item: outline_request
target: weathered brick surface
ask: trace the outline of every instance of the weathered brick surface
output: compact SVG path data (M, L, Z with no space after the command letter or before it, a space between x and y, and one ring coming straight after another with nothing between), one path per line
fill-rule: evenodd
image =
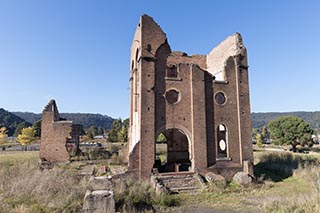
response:
M67 121L60 118L59 114L58 109L54 100L51 100L48 104L44 109L42 113L41 139L40 148L40 159L51 162L64 162L69 161L70 156L67 150L67 142L71 140L79 151L79 134L81 129L81 125L73 125L71 121Z
M243 170L243 161L253 161L251 137L250 109L246 51L239 33L229 37L217 47L208 55L197 55L189 56L182 52L172 52L162 29L148 15L143 15L140 19L131 48L131 61L130 84L131 89L130 104L130 122L128 155L129 159L129 170L134 171L139 179L149 179L155 160L155 139L160 133L164 133L169 141L167 146L173 146L180 141L168 133L175 129L187 136L189 160L191 162L190 171L198 171L202 173L213 171L229 177L236 172ZM218 157L218 128L220 124L226 126L227 156L222 159ZM185 156L186 151L181 143L172 153L177 153L168 157L170 162L176 160L177 164L181 156ZM214 96L220 91L225 95L226 101L222 104L218 104ZM171 93L167 91L176 91Z

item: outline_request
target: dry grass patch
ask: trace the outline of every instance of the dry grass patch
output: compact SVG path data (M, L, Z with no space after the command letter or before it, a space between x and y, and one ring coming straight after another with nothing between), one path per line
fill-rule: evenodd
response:
M9 162L21 161L34 160L39 159L39 152L37 151L8 151L0 154L0 163Z
M33 160L9 162L1 162L0 167L0 212L30 212L34 213L39 212L78 212L82 207L82 203L85 192L85 188L87 181L86 179L78 176L74 171L63 168L56 168L49 170L40 171L38 168L38 159L33 159Z

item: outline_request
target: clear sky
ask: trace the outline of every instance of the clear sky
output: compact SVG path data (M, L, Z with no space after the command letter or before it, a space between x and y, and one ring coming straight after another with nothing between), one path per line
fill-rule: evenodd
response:
M109 0L0 0L0 107L10 111L26 111L40 113L50 99L56 99L60 112L83 112L96 113L125 118L129 116L129 53L132 40L140 15L147 14L153 17L166 33L171 49L183 51L189 54L207 54L214 47L228 36L239 31L248 50L251 108L252 112L291 111L320 111L320 99L317 95L320 87L320 24L320 0L227 0Z

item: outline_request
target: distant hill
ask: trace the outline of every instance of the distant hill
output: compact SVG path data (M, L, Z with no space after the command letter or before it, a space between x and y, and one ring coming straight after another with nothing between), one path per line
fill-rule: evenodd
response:
M252 123L252 127L255 128L259 128L265 125L266 125L272 120L282 116L294 116L299 117L303 119L307 122L313 127L311 128L319 128L320 126L320 111L311 112L307 112L302 111L298 112L279 112L259 113L252 113L251 115Z
M256 113L251 113L252 125L253 128L259 128L268 124L272 120L282 116L290 116L288 115L299 117L303 119L309 123L314 128L320 128L320 111L312 112L306 112L300 111L302 112L278 112ZM85 113L60 113L61 117L71 120L75 123L83 125L84 129L88 128L91 126L95 126L100 127L104 129L111 129L111 126L114 119L109 116L99 114ZM41 119L41 114L32 113L28 112L11 112L24 121L25 120L30 123L33 123ZM0 108L0 126L3 121L1 115L1 110L10 113ZM18 124L21 120L17 120L18 118L14 119ZM13 124L14 129L17 124Z
M34 113L30 112L10 112L16 115L30 123L33 123L40 120L41 118L41 114Z
M60 116L69 120L73 121L73 123L82 125L84 129L88 128L92 126L100 127L104 129L111 129L112 124L114 119L112 117L105 115L89 113L60 113ZM41 114L32 113L28 112L11 112L31 123L33 123L41 119Z
M8 135L11 136L14 134L15 130L19 123L26 122L26 127L27 126L31 126L31 122L27 122L25 120L11 112L7 111L2 108L0 108L0 127L6 127L8 131Z

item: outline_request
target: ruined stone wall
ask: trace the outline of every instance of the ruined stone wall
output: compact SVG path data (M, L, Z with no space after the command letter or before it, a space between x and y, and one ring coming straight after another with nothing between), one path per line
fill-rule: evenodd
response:
M79 147L79 135L81 127L80 125L73 126L72 121L60 120L59 113L55 101L51 100L48 105L44 109L42 115L41 133L40 154L40 159L51 162L64 162L69 161L70 156L67 150L67 142L72 139L74 143L77 148Z
M214 116L215 124L215 141L219 142L217 135L218 129L220 124L225 125L227 132L227 150L228 156L226 160L240 165L241 163L239 152L240 145L239 142L240 141L239 134L239 126L238 103L237 86L235 64L233 57L230 57L227 61L225 69L226 71L227 82L220 82L218 81L214 82L215 106ZM218 103L216 96L219 93L223 93L225 96L225 103L221 104Z
M136 31L131 51L131 61L133 65L131 72L132 85L131 102L131 114L130 118L129 149L129 169L138 170L140 179L144 179L149 178L154 163L155 153L154 154L155 147L154 143L155 137L155 91L154 93L155 85L155 73L156 61L161 60L161 57L155 58L160 47L166 45L166 36L159 26L155 23L151 17L144 15L141 18ZM139 150L135 149L139 143ZM137 168L137 162L139 163Z
M187 54L180 51L174 51L168 56L167 61L167 65L169 66L175 64L183 63L190 64L197 64L202 70L206 70L207 68L207 56L205 55L196 55L188 56Z
M211 51L207 56L207 71L209 72L216 77L217 80L226 80L226 75L224 71L225 63L227 59L231 56L235 56L236 55L241 54L243 47L241 35L239 33L235 33L227 38Z
M182 52L171 52L166 36L159 26L148 15L143 15L138 25L131 48L131 61L130 84L131 91L130 102L129 159L129 171L136 172L138 178L143 179L149 178L155 159L155 140L158 135L170 129L177 129L183 132L188 139L189 152L191 164L191 171L207 172L211 170L230 177L234 172L244 170L243 161L253 161L251 138L250 110L246 50L242 43L241 35L237 33L229 37L207 55L197 55L189 56ZM222 123L227 129L226 141L227 151L223 160L218 154L219 140L217 127ZM219 93L223 94L225 101L217 103L215 96Z

